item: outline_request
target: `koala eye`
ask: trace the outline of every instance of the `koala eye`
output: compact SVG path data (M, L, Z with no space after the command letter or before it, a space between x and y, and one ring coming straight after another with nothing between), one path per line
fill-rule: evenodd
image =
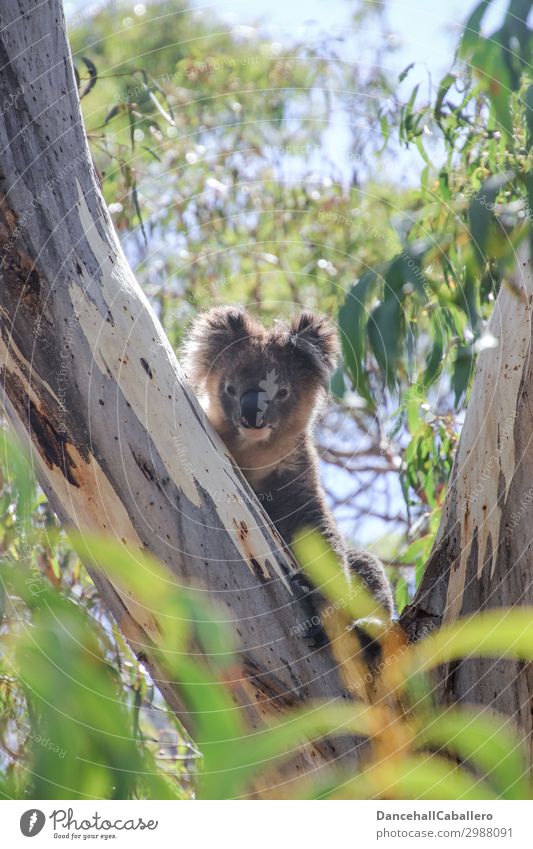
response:
M236 396L237 392L236 391L235 386L227 384L225 388L227 394L231 396Z
M288 387L280 387L277 392L276 395L277 398L282 401L288 398L289 394L289 390Z

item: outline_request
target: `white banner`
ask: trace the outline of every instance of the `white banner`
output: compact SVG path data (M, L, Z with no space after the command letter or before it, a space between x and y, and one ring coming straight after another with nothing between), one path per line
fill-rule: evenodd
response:
M533 802L376 802L354 801L325 802L257 801L204 802L124 801L23 801L2 801L0 805L1 833L0 844L7 849L24 846L36 849L67 844L127 847L168 846L185 847L231 845L231 849L267 849L296 846L334 847L339 846L366 849L370 846L427 849L443 847L517 847L530 849L533 845L531 821Z

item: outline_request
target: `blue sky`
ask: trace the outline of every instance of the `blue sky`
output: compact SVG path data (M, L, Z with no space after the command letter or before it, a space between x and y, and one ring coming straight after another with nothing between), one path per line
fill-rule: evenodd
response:
M425 64L436 75L445 73L449 66L460 25L479 0L445 0L439 4L421 0L388 0L386 16L391 33L398 37L399 45L397 56L400 66L414 60ZM354 31L350 19L350 14L357 4L346 0L216 0L207 5L197 0L194 5L208 14L211 9L221 16L241 25L249 25L259 20L275 35L281 39L295 37L303 31L312 32L307 22L315 22L325 31L338 31L346 35ZM494 0L492 10L487 16L487 26L491 26L498 18L507 4L502 0Z
M338 52L347 62L354 61L361 67L375 61L376 39L383 37L376 25L367 31L354 26L351 15L359 5L358 0L213 0L207 3L200 0L190 0L191 8L206 17L215 16L230 28L237 26L249 27L257 25L275 41L286 42L293 40L314 44L323 36L340 38ZM445 0L439 4L421 0L387 0L384 30L396 49L386 53L387 69L392 80L410 63L415 62L415 66L398 92L400 99L408 99L415 84L420 82L420 96L426 99L429 70L433 88L450 68L461 25L479 0ZM347 157L350 142L349 117L338 113L324 138L331 156L335 159L345 180L350 180L352 167ZM424 164L417 152L395 151L391 162L385 157L380 167L390 170L389 179L396 183L412 185ZM88 17L92 9L114 4L115 0L63 0L68 17L78 12ZM484 20L484 29L492 30L507 6L507 0L494 0ZM122 5L135 16L151 5L149 1L132 0Z
M398 38L399 46L396 56L401 70L402 64L415 60L426 65L437 77L448 69L459 26L479 0L445 0L439 4L421 0L388 0L386 14L391 34ZM260 22L276 37L282 40L300 36L304 33L310 33L319 28L326 32L357 36L350 21L350 13L358 4L349 0L216 0L206 4L198 0L191 0L191 5L208 15L212 12L234 24L249 25ZM78 11L88 14L91 7L112 4L114 0L97 0L93 3L82 0L65 0L65 8L68 14ZM492 8L486 18L488 27L493 24L507 4L504 0L493 0ZM131 8L144 5L132 0ZM364 33L359 32L359 41L365 41ZM308 22L313 22L318 26L310 26Z

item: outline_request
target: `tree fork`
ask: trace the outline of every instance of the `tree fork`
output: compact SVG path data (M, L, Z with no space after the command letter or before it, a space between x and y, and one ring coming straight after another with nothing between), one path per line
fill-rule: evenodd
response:
M133 552L147 549L165 563L178 584L200 587L228 612L238 634L240 671L231 689L236 706L244 712L250 729L260 728L266 718L304 700L345 698L339 667L328 648L312 652L295 632L295 625L306 620L305 609L291 591L290 578L296 569L252 492L208 423L186 383L166 336L127 264L103 201L85 136L60 0L37 4L30 0L2 0L0 55L4 106L0 118L0 246L1 250L0 341L3 399L8 418L21 437L29 443L38 480L62 522L81 531L114 535ZM166 701L193 736L195 727L176 685L166 680L150 653L159 636L156 618L127 590L118 591L101 571L86 563L99 592L137 655L141 652ZM300 772L346 758L356 760L357 739L348 736L307 746L300 758Z

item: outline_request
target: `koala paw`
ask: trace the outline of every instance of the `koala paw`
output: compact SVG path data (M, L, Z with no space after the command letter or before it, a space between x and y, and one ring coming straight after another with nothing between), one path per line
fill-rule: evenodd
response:
M382 654L382 649L380 640L385 624L381 619L375 618L357 619L352 625L352 630L358 639L364 659L367 665L371 670L377 668Z

